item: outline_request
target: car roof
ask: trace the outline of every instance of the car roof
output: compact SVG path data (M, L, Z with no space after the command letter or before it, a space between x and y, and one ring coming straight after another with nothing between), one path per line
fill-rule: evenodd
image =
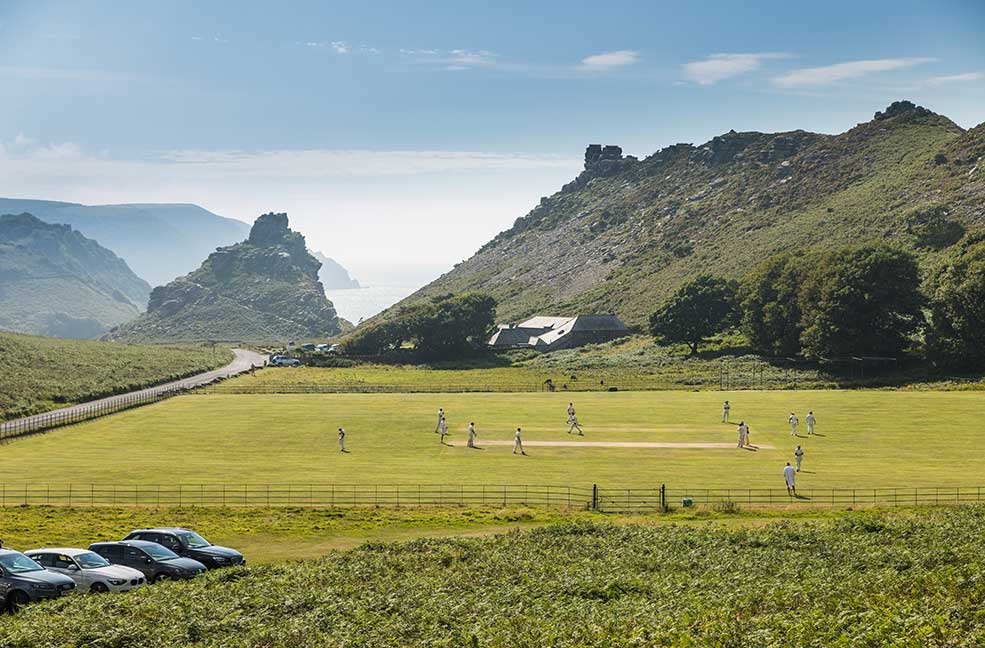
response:
M140 540L122 540L120 541L107 541L94 543L90 546L110 546L114 545L127 546L142 547L156 545L156 543Z
M24 552L27 555L42 553L56 553L73 557L86 553L93 553L88 549L75 548L45 547L43 548L29 550Z
M167 533L185 532L189 531L189 529L178 527L158 527L154 528L150 528L136 529L131 532L131 534L136 533L144 533L148 532Z

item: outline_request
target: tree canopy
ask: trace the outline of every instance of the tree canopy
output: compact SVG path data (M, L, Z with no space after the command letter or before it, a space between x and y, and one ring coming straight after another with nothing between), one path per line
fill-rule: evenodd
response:
M735 293L733 285L724 279L708 275L702 275L684 285L652 314L650 320L650 328L653 335L666 343L683 343L688 345L692 355L696 354L701 343L707 338L727 328L732 322L735 312Z
M979 233L965 238L951 257L938 271L931 281L930 295L931 309L931 321L927 337L928 347L932 355L947 365L962 367L973 367L985 364L985 233Z

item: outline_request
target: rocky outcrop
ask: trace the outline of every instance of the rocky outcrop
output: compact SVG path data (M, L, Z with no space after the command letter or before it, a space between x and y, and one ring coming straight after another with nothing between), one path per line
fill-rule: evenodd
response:
M218 249L207 258L199 269L166 285L155 288L151 294L147 313L135 321L113 331L109 337L136 341L195 340L219 340L257 342L274 342L314 338L326 338L340 333L341 323L318 278L320 262L309 253L303 235L290 229L286 214L271 213L260 216L254 224L246 241Z

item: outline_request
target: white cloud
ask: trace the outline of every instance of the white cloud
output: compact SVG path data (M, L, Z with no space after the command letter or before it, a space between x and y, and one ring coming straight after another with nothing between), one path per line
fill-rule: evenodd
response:
M878 59L853 61L820 67L798 69L773 78L773 83L778 86L787 88L830 85L840 81L860 78L875 73L906 69L935 60L931 58L904 58Z
M585 57L581 62L581 69L588 71L606 71L638 63L640 59L638 52L630 50L620 50L618 51L606 52Z
M350 52L350 47L346 41L332 41L330 44L332 49L336 52L341 54L345 54Z
M770 52L764 53L723 53L713 54L702 60L689 62L683 65L685 75L688 79L701 85L711 85L723 80L752 72L760 68L765 60L788 58L790 54Z
M985 80L985 73L981 72L970 72L958 74L935 76L924 80L924 85L939 85L951 83L958 83L971 82Z
M479 66L487 66L495 62L496 54L486 50L472 51L461 49L455 49L450 51L450 56L446 61L453 66L466 66L470 67ZM430 53L435 50L429 50Z

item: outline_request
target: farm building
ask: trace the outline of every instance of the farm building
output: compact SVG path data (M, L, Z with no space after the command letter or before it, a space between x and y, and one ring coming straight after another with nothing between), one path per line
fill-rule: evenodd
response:
M518 324L501 325L489 341L489 345L494 348L533 348L544 351L551 351L594 343L605 342L631 334L627 326L615 315L579 315L572 317L537 316Z

